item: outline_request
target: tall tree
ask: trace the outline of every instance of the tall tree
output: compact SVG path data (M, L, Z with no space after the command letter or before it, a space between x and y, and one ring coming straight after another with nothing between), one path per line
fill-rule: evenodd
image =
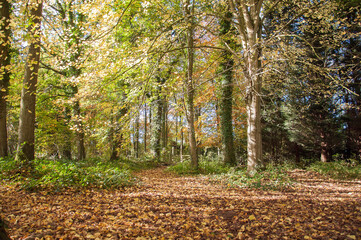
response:
M55 66L42 62L42 66L59 74L64 78L61 84L64 91L64 96L73 100L65 105L64 118L64 124L69 125L73 124L73 128L75 131L75 137L77 153L76 158L79 160L85 159L86 155L85 146L85 137L84 124L82 121L82 114L81 103L77 96L79 89L78 79L82 72L82 64L84 61L85 43L90 37L89 29L85 28L86 15L80 9L83 2L56 0L44 14L48 19L46 28L53 35L50 39L46 39L50 46L46 49L46 53L52 57ZM62 154L64 158L72 159L71 149L72 141L71 136L65 136L63 145ZM56 36L58 41L51 40Z
M194 59L194 26L195 28L194 19L194 14L195 2L190 0L183 1L183 8L186 26L187 26L187 41L186 45L187 49L187 72L185 80L186 92L186 108L187 106L186 116L188 125L189 143L191 160L191 164L194 168L198 168L198 161L197 146L195 134L195 120L194 99L195 91L193 75Z
M20 112L19 133L17 154L16 159L19 160L32 161L35 156L34 148L35 140L35 117L36 95L39 65L40 55L40 40L41 32L40 26L41 24L43 1L31 0L28 5L29 11L29 20L30 24L28 29L30 37L30 41L27 59L25 68L25 72L22 91L21 95Z
M224 162L231 165L235 165L237 163L235 155L234 147L233 126L232 122L233 90L233 72L234 62L232 57L232 53L226 50L222 50L220 64L219 68L220 76L221 93L220 106L220 120L222 136L222 142L223 154ZM233 46L231 26L232 13L228 10L228 6L220 20L220 36L223 40L228 46Z
M261 127L261 109L260 104L261 102L262 68L260 60L261 54L261 46L260 48L262 26L261 11L263 3L263 0L228 0L229 5L235 19L234 24L238 32L238 34L242 47L241 55L244 62L242 71L246 82L247 82L246 97L247 105L247 129L247 170L250 175L252 175L263 165Z
M161 155L161 138L162 122L162 118L163 114L162 112L163 108L162 91L163 84L165 83L165 79L161 76L160 70L158 70L156 74L157 74L156 79L156 88L154 92L153 93L152 106L151 137L150 145L152 157L154 161L160 161Z
M8 156L8 147L7 124L7 98L10 79L9 67L10 65L10 11L10 4L8 0L1 0L0 3L0 39L0 158Z
M346 31L350 38L342 42L342 46L335 59L340 65L340 78L345 80L345 84L346 88L342 88L340 92L343 92L344 102L348 105L343 116L346 124L346 157L351 158L354 154L358 160L361 161L361 82L361 40L359 36L361 29L360 23L361 19L360 15L361 11L360 1L355 0L353 1L339 0L336 16L345 23L341 31Z

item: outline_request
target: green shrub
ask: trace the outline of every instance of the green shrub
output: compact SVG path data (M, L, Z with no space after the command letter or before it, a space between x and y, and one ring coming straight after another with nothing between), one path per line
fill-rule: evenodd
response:
M322 163L324 162L316 162L312 164L308 168L308 170L314 171L332 178L339 179L361 179L361 165L356 163L356 161L349 160L350 161L341 161Z
M264 170L257 173L253 176L248 176L246 167L242 167L229 171L226 173L214 175L209 179L212 181L218 182L230 187L235 187L256 189L269 190L283 190L291 188L293 185L294 181L288 176L287 171L290 169L288 165L280 165L268 164Z
M73 187L77 188L84 187L113 188L125 187L133 184L135 180L132 176L128 167L124 164L120 162L112 162L93 159L83 161L59 160L58 161L43 159L36 159L33 163L33 169L31 170L31 174L22 174L21 170L21 166L12 159L8 162L0 161L0 178L5 179L14 180L16 175L16 181L18 181L22 184L22 188L29 190L42 189L44 188L57 190L68 187Z

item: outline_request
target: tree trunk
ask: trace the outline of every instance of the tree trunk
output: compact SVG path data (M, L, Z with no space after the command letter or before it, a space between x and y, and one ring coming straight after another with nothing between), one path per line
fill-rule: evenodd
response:
M180 151L180 159L181 163L183 161L183 157L184 143L184 136L183 127L182 116L180 116L180 126L181 136Z
M249 175L254 175L263 164L262 153L261 121L260 106L260 100L262 77L261 79L262 69L260 59L261 53L260 49L261 31L261 19L260 14L263 2L263 0L254 0L242 1L228 0L231 12L232 12L237 20L235 25L237 29L242 45L242 56L238 57L244 60L243 74L247 82L246 98L247 100L247 122L248 126L247 131L247 150L248 154L247 159L247 170Z
M144 155L146 154L147 150L147 105L145 102L144 115Z
M4 219L3 221L0 217L0 240L11 240L11 239L7 233L5 227Z
M139 145L139 138L140 132L139 128L140 122L139 124L140 120L140 115L139 111L140 111L139 109L136 117L135 126L135 145L134 143L135 157L138 158L139 158L139 150L140 152Z
M321 154L320 158L321 162L330 162L331 160L332 154L330 154L330 145L327 140L326 137L325 133L321 132L320 136L321 138L321 144L320 142L321 150Z
M77 147L77 160L80 161L85 159L86 158L86 154L84 140L85 142L85 136L84 129L82 124L81 115L80 104L78 100L76 100L74 104L74 113L76 129Z
M112 146L110 159L111 161L116 160L120 157L120 152L119 150L122 144L123 136L123 134L120 134L120 136L116 136L118 135L114 132L112 134L111 143L112 141Z
M21 98L20 109L19 132L18 147L16 159L21 161L25 160L29 162L34 159L35 120L36 91L37 85L40 54L40 28L42 13L42 2L35 1L31 1L30 8L30 20L32 23L29 28L31 42L29 47L27 60L25 69L25 73Z
M247 131L247 148L248 152L247 165L247 170L250 175L252 175L261 167L263 163L262 154L262 144L261 131L260 98L261 82L257 76L257 74L254 74L255 79L249 80L250 84L250 88L247 99L247 122L248 126ZM252 66L249 67L253 68Z
M194 107L194 96L195 92L193 78L194 53L194 26L193 19L194 7L194 3L191 3L190 0L186 0L184 7L185 21L188 26L187 33L187 76L185 82L187 93L186 105L187 107L186 115L188 126L189 142L191 162L192 167L196 169L198 168L198 161L197 146L195 134L195 128L194 124L195 122L194 118L195 114Z
M221 75L220 80L221 84L220 115L220 123L221 127L222 139L223 159L226 164L235 165L237 164L234 148L234 143L232 118L233 84L233 72L232 70L234 65L231 53L227 50L223 50L221 54L222 54L221 63L220 61L219 71ZM232 15L228 10L220 21L220 31L221 37L227 38L231 31L231 21ZM225 40L227 45L234 45L231 40Z
M162 100L162 146L163 152L167 152L168 148L168 106L166 97L163 97ZM166 157L168 156L163 156L164 160L166 160Z
M71 160L72 158L72 151L71 153L72 147L71 136L71 132L69 129L67 133L66 131L64 138L64 142L61 153L63 159L66 159ZM69 107L65 107L64 115L66 127L66 125L70 124L71 120L71 113Z
M6 98L7 98L10 79L10 74L8 70L8 66L10 65L10 44L9 46L10 38L10 30L9 26L10 22L10 3L6 0L0 0L0 19L2 20L0 23L0 37L1 35L0 43L0 158L8 156L8 148L7 125L7 105Z
M111 152L110 160L115 160L119 158L120 156L120 150L118 149L121 149L123 141L123 133L121 133L122 130L119 121L120 121L122 117L126 115L128 111L128 108L126 107L122 107L124 108L121 108L116 116L116 123L115 121L114 126L111 127L110 132ZM124 99L126 98L124 95Z
M153 115L151 131L152 132L151 137L151 147L152 157L154 161L160 161L161 153L161 141L162 119L162 102L160 94L161 94L162 85L162 81L160 77L158 75L157 80L157 88L155 93L155 97L152 102L153 108L152 117Z

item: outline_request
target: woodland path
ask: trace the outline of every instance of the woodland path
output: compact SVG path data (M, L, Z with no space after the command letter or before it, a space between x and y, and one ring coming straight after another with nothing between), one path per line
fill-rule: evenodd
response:
M339 181L323 179L317 174L300 170L290 173L298 182L292 190L286 192L237 189L209 182L206 177L198 176L179 177L167 172L162 168L140 171L137 176L143 180L141 185L123 190L68 190L56 193L42 192L29 193L10 186L0 186L1 212L9 222L11 228L7 230L14 239L175 239L361 239L361 181Z

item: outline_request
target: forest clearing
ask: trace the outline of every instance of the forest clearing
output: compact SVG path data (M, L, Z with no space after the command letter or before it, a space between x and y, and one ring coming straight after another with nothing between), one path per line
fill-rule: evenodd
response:
M0 186L0 192L2 199L2 210L10 223L9 233L15 239L184 239L361 239L361 180L348 181L344 180L332 180L314 172L295 170L289 173L296 182L292 188L282 191L240 189L210 182L207 176L178 176L161 168L142 170L136 174L142 181L140 185L120 190L91 189L80 191L72 189L53 193L45 191L30 193L20 191L14 186Z
M0 0L0 240L73 239L349 239L361 239L361 0L45 0Z

